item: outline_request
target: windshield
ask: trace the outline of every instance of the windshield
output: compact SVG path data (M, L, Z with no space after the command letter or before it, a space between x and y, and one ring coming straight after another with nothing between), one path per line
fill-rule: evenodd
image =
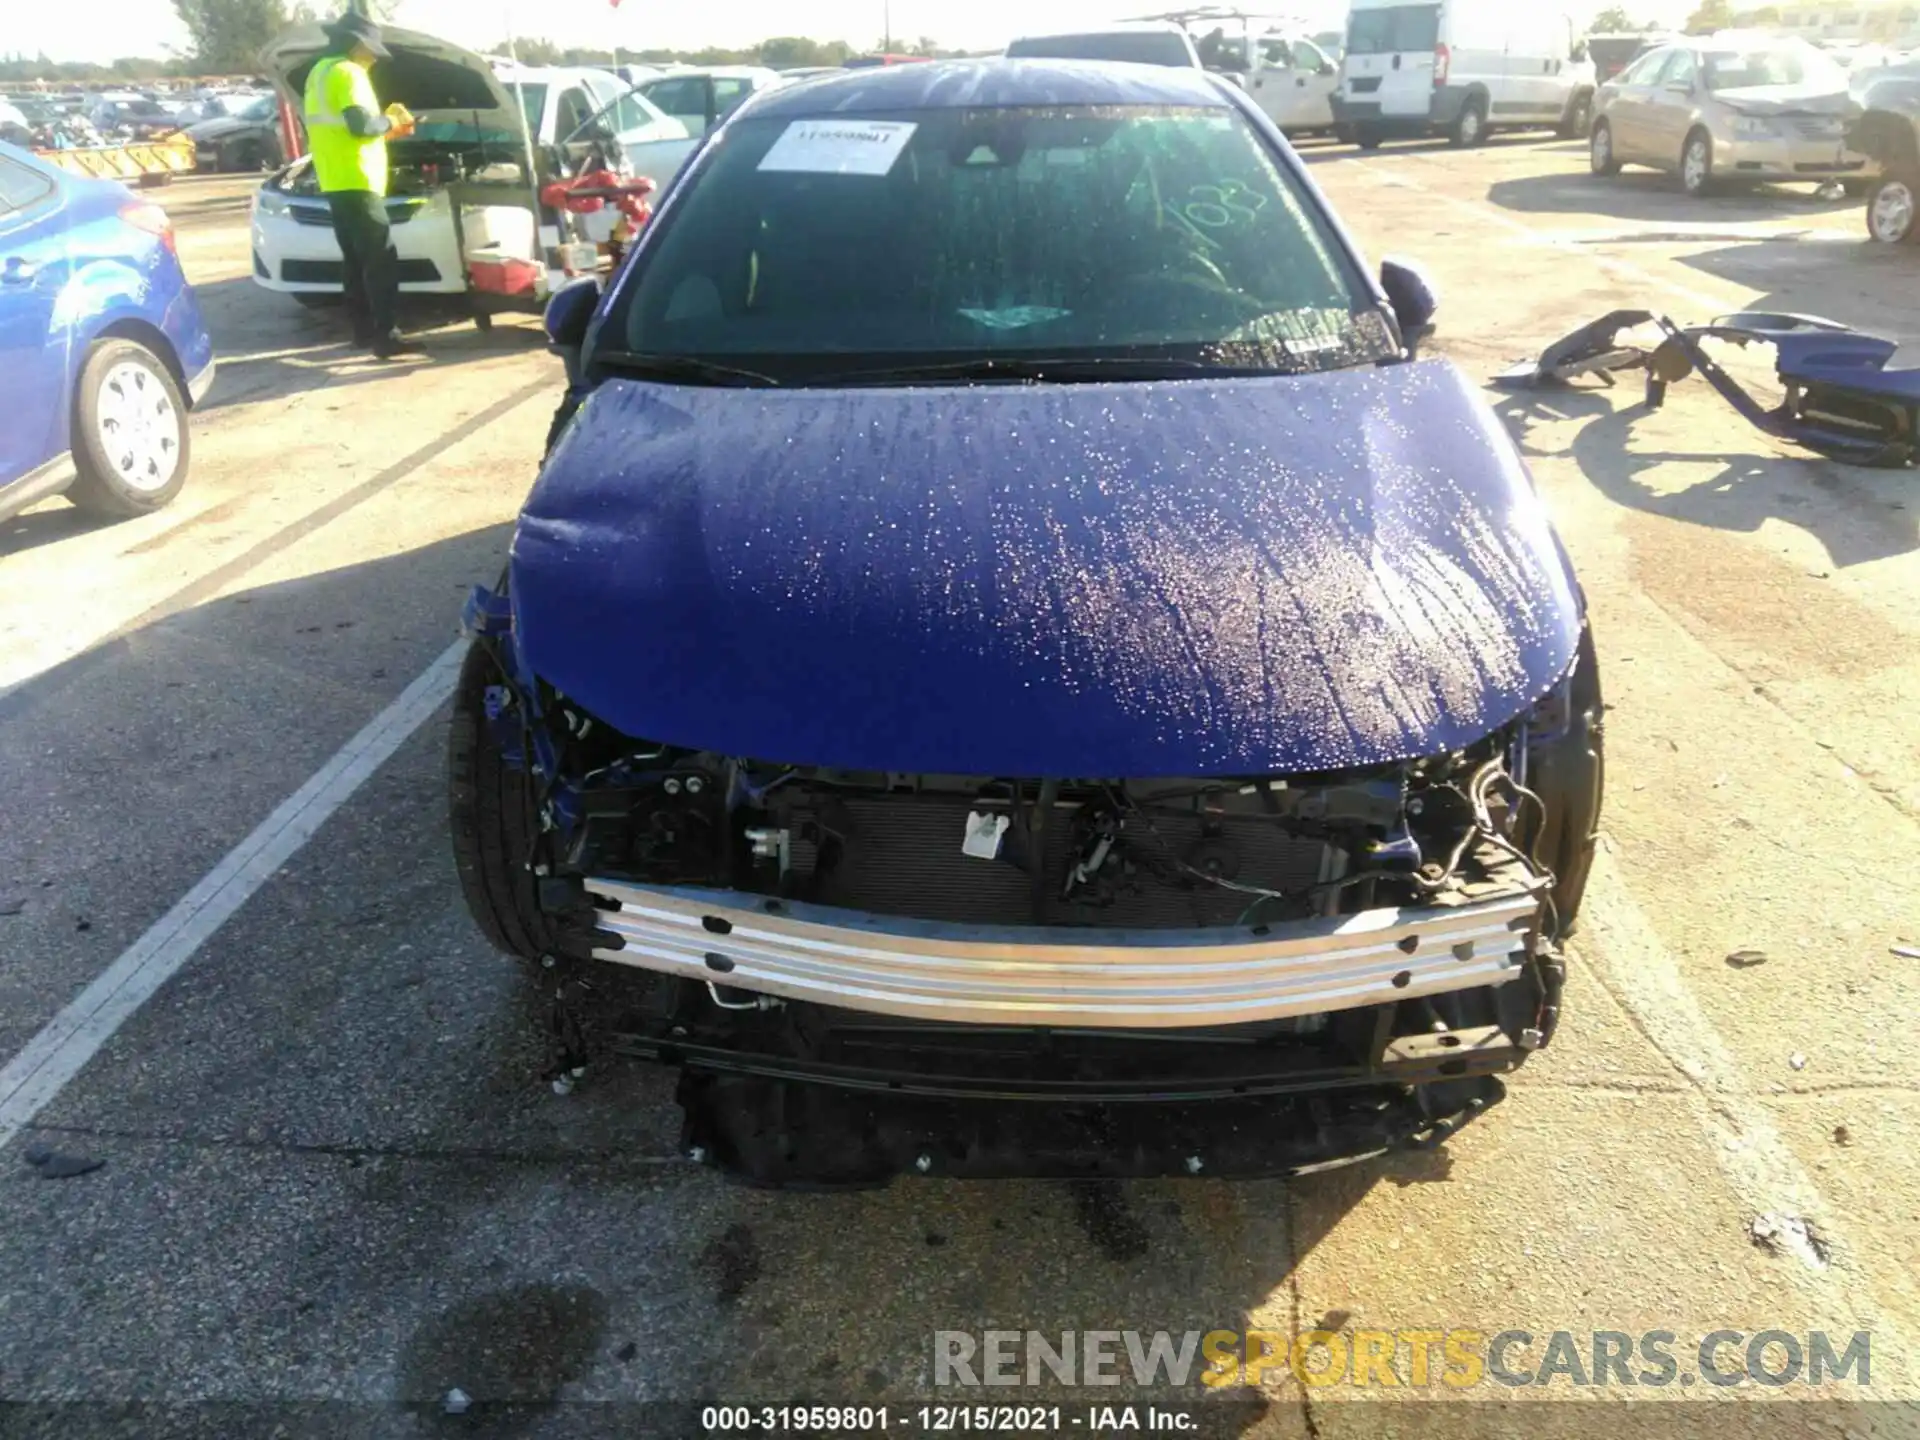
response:
M518 94L529 134L538 142L541 134L540 128L547 90L545 83L518 83L508 80L503 83L508 92Z
M1183 36L1167 32L1100 32L1094 33L1030 37L1016 40L1008 46L1006 53L1009 58L1076 59L1139 63L1190 68L1194 62Z
M1707 51L1703 58L1706 83L1709 90L1726 90L1762 86L1830 85L1835 89L1846 88L1846 74L1831 59L1810 45L1786 43L1739 50Z
M238 112L237 118L249 121L264 121L275 117L277 113L277 104L273 96L264 96L248 104Z
M1300 191L1237 112L1185 107L1066 107L1039 109L945 109L826 120L743 119L732 126L646 250L601 333L601 347L742 366L789 383L892 364L1043 356L1139 363L1179 359L1233 368L1300 371L1386 358L1395 352L1384 321Z
M1432 51L1437 47L1439 30L1439 7L1435 5L1409 5L1378 8L1356 9L1350 14L1346 52L1352 55L1366 55Z

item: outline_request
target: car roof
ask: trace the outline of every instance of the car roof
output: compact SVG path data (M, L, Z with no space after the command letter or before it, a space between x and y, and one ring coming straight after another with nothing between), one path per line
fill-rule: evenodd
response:
M721 65L715 66L694 67L663 72L649 77L641 83L650 84L660 80L704 77L721 78L752 78L776 76L780 73L768 67L744 65Z
M1122 35L1162 34L1187 35L1187 30L1170 22L1137 22L1113 22L1066 29L1028 32L1015 38L1019 40L1029 40L1078 37L1098 35Z
M823 118L841 112L1064 105L1162 105L1234 108L1223 83L1200 70L1161 66L1067 60L991 58L859 69L813 79L802 85L782 86L755 97L746 113L756 118Z
M496 78L503 87L510 87L516 79L524 83L563 83L579 80L589 75L599 78L605 73L594 67L515 66L510 64L492 66Z

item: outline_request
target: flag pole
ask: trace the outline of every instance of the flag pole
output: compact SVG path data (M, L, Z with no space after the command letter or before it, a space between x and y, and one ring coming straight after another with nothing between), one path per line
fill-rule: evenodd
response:
M528 116L522 71L518 57L513 25L511 0L502 5L508 55L513 68L513 85L517 112L522 136L528 183L536 226L536 247L544 257L546 246L541 232L543 228L538 160ZM552 267L550 261L546 268L551 277ZM556 226L556 244L560 242ZM462 255L463 269L466 258Z

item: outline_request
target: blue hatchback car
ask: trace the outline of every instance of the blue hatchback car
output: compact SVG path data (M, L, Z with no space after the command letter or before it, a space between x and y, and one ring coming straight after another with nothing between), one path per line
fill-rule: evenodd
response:
M525 960L553 1014L557 1080L613 1053L679 1065L688 1150L762 1184L876 1183L896 1174L1145 1176L1279 1174L1443 1137L1501 1097L1500 1076L1551 1039L1601 800L1600 689L1580 591L1517 449L1475 388L1447 362L1414 357L1435 302L1411 266L1369 269L1280 133L1240 90L1200 70L1001 59L872 70L765 92L718 128L678 178L609 292L563 291L548 314L573 383L499 587L475 592L449 747L452 845L470 909L495 944Z
M188 411L204 397L216 373L212 343L176 255L172 228L165 211L115 182L77 178L14 146L0 143L0 395L6 395L6 422L0 425L0 519L63 491L78 507L106 518L136 517L169 503L186 481L190 451Z

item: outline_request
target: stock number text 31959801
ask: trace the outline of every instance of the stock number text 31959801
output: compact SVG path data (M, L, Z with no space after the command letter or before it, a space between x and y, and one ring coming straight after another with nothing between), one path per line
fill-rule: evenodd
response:
M758 1434L869 1435L895 1429L905 1432L999 1434L1029 1433L1050 1434L1083 1422L1069 1419L1060 1406L938 1405L911 1407L810 1405L704 1406L700 1419L703 1434Z

